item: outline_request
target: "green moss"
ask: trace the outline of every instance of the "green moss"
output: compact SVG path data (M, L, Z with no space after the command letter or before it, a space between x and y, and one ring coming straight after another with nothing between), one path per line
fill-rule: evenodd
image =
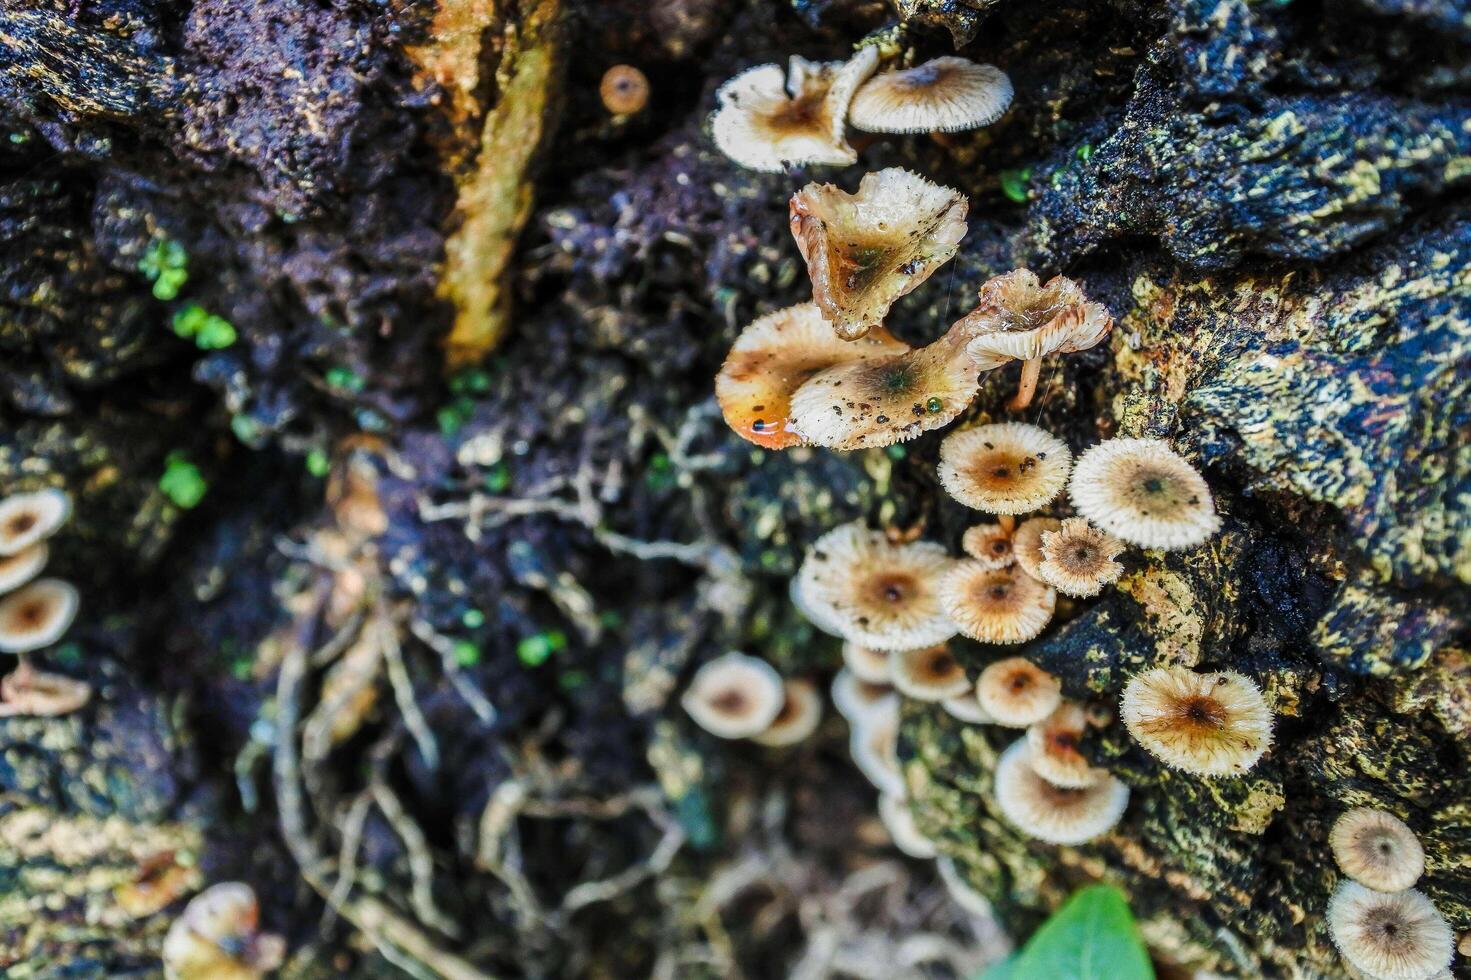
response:
M231 347L238 339L234 326L222 317L208 312L196 304L190 304L177 312L172 320L173 331L182 338L192 340L202 350L217 350Z
M165 470L158 482L158 488L172 503L183 509L191 509L199 504L207 493L208 484L198 467L180 451L175 451L168 456L165 462Z

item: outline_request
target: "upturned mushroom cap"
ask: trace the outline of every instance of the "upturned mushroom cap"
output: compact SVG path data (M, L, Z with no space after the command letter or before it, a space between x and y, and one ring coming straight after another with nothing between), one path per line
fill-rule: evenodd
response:
M790 228L807 266L813 286L813 298L840 338L858 339L883 320L893 302L923 283L941 265L953 256L966 231L965 216L969 205L964 195L900 168L890 168L865 175L853 195L832 184L810 183L794 194L790 201Z
M962 538L961 547L964 552L979 563L989 568L1002 568L1013 564L1016 559L1013 549L1012 534L998 524L977 524L966 531Z
M875 70L879 52L872 46L860 50L847 62L817 63L793 55L786 73L776 63L754 67L728 80L717 92L719 107L711 118L712 134L718 147L737 164L757 171L780 172L790 165L809 164L847 165L856 162L857 154L845 139L845 120L854 90Z
M817 373L840 364L902 354L911 349L880 327L858 341L848 342L837 337L814 303L803 303L757 318L741 332L717 375L715 385L717 402L729 427L746 440L768 449L784 449L802 442L790 424L790 401L797 388Z
M60 675L46 672L23 666L0 679L0 716L60 717L78 711L90 701L92 690L90 684Z
M1220 527L1210 491L1202 476L1162 440L1117 438L1094 445L1081 456L1074 470L1068 491L1075 509L1094 524L1128 542L1146 548L1173 550L1193 547L1207 541Z
M1340 816L1333 826L1329 840L1336 863L1343 873L1363 885L1376 891L1393 892L1411 887L1425 870L1425 854L1417 836L1404 822L1388 812L1373 808L1361 807L1348 810Z
M1064 594L1076 597L1098 596L1104 586L1116 582L1124 569L1115 559L1124 549L1123 543L1111 535L1092 526L1082 518L1070 518L1063 521L1059 529L1042 533L1038 571L1040 578Z
M1425 980L1448 968L1454 954L1455 937L1446 919L1425 894L1413 889L1389 893L1375 891L1353 881L1344 881L1337 887L1329 904L1327 918L1331 936L1340 953L1354 966L1379 980Z
M862 774L882 793L898 796L906 796L906 789L897 753L899 715L896 704L894 709L872 713L853 723L850 734L850 754Z
M1079 704L1064 700L1050 715L1027 728L1027 741L1031 748L1031 765L1040 776L1057 786L1068 788L1080 788L1092 785L1107 775L1106 771L1092 766L1078 748L1087 726L1085 713Z
M1126 685L1121 702L1121 716L1132 737L1165 764L1201 776L1237 775L1253 767L1272 742L1272 713L1257 685L1248 678L1233 671L1198 673L1184 667L1159 667L1135 675Z
M731 652L701 665L681 699L683 708L702 728L720 737L730 739L752 737L768 729L780 714L785 701L785 693L780 675L766 662L737 652Z
M39 541L26 548L9 555L0 555L0 594L10 592L31 580L43 570L49 557L49 546L43 541Z
M69 518L71 511L71 497L63 491L55 489L44 489L34 492L14 494L0 501L0 555L13 555L54 534Z
M951 132L981 127L992 123L1004 113L1012 101L1013 87L1007 75L995 66L976 63L960 57L947 56L933 59L913 68L880 73L859 87L849 111L849 122L855 127L872 132L900 133Z
M1054 588L1029 576L1016 565L990 570L978 561L967 560L955 563L954 568L939 582L939 599L945 613L963 635L984 643L1005 644L1022 643L1039 635L1051 619L1057 602Z
M1051 715L1061 703L1061 687L1054 676L1022 657L1011 657L991 663L981 673L976 683L976 696L981 707L1000 725L1023 728L1033 725Z
M871 684L888 686L891 682L889 661L890 655L888 651L878 650L846 641L842 648L842 657L845 665L858 679Z
M1091 348L1107 336L1112 326L1112 318L1101 304L1088 302L1076 282L1058 275L1043 285L1030 270L1021 269L991 279L980 288L978 306L958 323L974 336L966 350L982 370L991 370L1013 360L1031 360L1051 354L1070 353Z
M1060 529L1062 521L1048 517L1033 517L1019 524L1012 536L1012 549L1018 565L1029 575L1040 580L1041 548L1041 540L1043 533Z
M904 797L884 793L879 796L878 810L880 817L894 844L900 851L911 857L926 860L934 858L938 853L934 843L920 833L917 828L912 814Z
M0 599L0 650L9 653L25 653L46 647L59 640L74 620L79 606L79 597L76 589L68 583L57 579L41 579L24 586Z
M1001 754L995 772L995 797L1004 817L1017 828L1033 838L1058 845L1079 845L1097 837L1116 826L1126 809L1130 795L1128 786L1113 776L1105 774L1098 782L1083 788L1066 788L1053 785L1037 773L1033 766L1033 754L1027 740L1019 739Z
M916 700L934 702L958 696L970 690L971 686L964 669L944 644L917 650L893 651L890 655L890 672L894 686L903 694Z
M805 603L821 618L834 624L847 640L879 650L919 648L941 643L953 635L956 629L940 607L937 593L938 582L953 563L940 546L926 542L891 544L883 534L851 522L826 533L810 548L798 574L798 588Z
M966 506L989 513L1009 515L1025 514L1044 506L1056 497L1066 484L1073 456L1064 442L1037 426L1018 422L1005 422L977 426L948 435L941 446L938 476L946 492Z
M783 682L784 699L781 709L769 727L763 732L753 737L753 741L768 747L784 747L796 744L808 738L816 729L822 718L822 701L815 685L808 680L790 679Z
M258 932L258 908L254 892L245 884L230 882L213 886L196 896L172 924L164 940L162 954L165 976L170 980L257 980L278 967L284 957L284 942L278 937Z
M898 712L898 696L890 685L869 683L861 680L845 668L836 674L830 688L835 708L852 725L862 725L869 717Z

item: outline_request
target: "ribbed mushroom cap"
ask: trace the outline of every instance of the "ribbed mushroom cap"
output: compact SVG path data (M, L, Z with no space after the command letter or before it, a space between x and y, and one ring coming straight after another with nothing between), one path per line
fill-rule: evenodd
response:
M781 173L788 165L811 164L847 165L856 162L857 154L845 139L845 120L854 90L876 69L878 54L874 47L866 47L847 62L817 63L793 55L786 73L776 63L754 67L728 80L717 92L719 107L710 120L715 144L735 162L750 169Z
M1069 353L1091 348L1108 335L1113 320L1101 304L1087 302L1081 288L1069 278L1058 276L1041 285L1036 275L1023 269L992 278L980 288L978 306L959 322L973 337L966 350L983 371L997 368L1012 360L1030 360L1057 353Z
M1083 518L1070 518L1063 521L1059 529L1041 534L1041 559L1038 568L1040 578L1064 594L1076 597L1098 596L1104 586L1117 580L1124 569L1115 559L1124 549L1123 543L1111 535L1092 526Z
M782 679L772 667L764 661L736 652L731 652L708 662L700 667L681 699L683 708L702 728L720 737L730 739L752 737L768 729L780 714L785 701Z
M798 573L799 587L803 600L816 615L836 626L847 640L872 648L884 650L919 648L941 643L953 635L956 629L940 607L936 592L939 580L953 563L942 547L929 542L891 543L882 535L855 522L828 531L810 548Z
M716 398L729 427L744 439L768 449L784 449L802 442L790 424L790 400L795 391L815 374L839 364L901 354L911 349L880 327L852 343L838 338L815 304L803 303L760 317L748 325L737 339L715 379Z
M845 641L842 648L842 656L845 666L855 674L859 679L868 683L886 686L892 684L889 663L890 653Z
M904 797L884 793L879 796L878 810L880 817L894 844L900 851L911 857L925 860L934 858L937 854L936 845L918 831L912 814Z
M1061 528L1061 520L1049 517L1033 517L1019 524L1012 536L1012 549L1017 563L1028 575L1040 580L1041 548L1041 538L1044 533Z
M999 724L1011 727L1028 727L1050 716L1061 703L1061 687L1054 676L1022 657L1011 657L991 663L982 671L976 683L976 695L980 706Z
M850 754L862 774L881 792L898 796L907 795L897 752L899 717L896 705L895 710L874 712L853 723L850 732Z
M1248 678L1233 671L1198 673L1184 667L1159 667L1137 674L1127 683L1121 702L1121 716L1131 735L1152 754L1168 765L1201 776L1239 775L1254 766L1272 742L1272 713L1257 685Z
M872 132L898 133L951 132L981 127L992 123L1004 113L1012 101L1013 87L1007 75L995 66L976 63L954 55L934 59L913 68L880 73L859 87L849 111L849 122L855 127Z
M49 556L49 546L43 541L39 541L24 549L9 555L0 555L0 594L14 590L32 579L44 569Z
M0 501L0 555L13 555L52 535L64 524L71 514L71 498L63 491L55 489L44 489L34 492L14 494Z
M1327 919L1331 936L1340 953L1354 966L1379 980L1425 980L1448 968L1454 954L1454 934L1444 917L1424 894L1412 889L1391 893L1377 892L1353 881L1344 881L1337 887L1329 904Z
M1128 542L1146 548L1173 550L1193 547L1207 541L1220 527L1210 491L1202 476L1162 440L1119 438L1096 444L1083 454L1074 470L1068 491L1075 508L1092 523Z
M1330 845L1336 862L1341 871L1357 882L1376 891L1393 892L1409 888L1419 879L1425 868L1425 854L1417 836L1404 822L1388 812L1373 808L1361 807L1348 810L1337 819L1330 834Z
M945 711L954 717L969 724L990 724L995 722L994 718L980 706L974 691L969 691L956 697L944 699L942 706Z
M837 710L852 725L859 725L872 716L898 712L898 696L890 685L869 683L861 680L849 670L843 669L836 674L830 688L830 692Z
M798 679L788 679L783 682L784 699L781 709L771 725L763 732L752 737L753 741L769 747L784 747L796 744L808 738L816 729L822 718L822 700L815 685L810 681Z
M79 597L76 589L68 583L57 579L41 579L24 586L0 599L0 650L9 653L25 653L46 647L59 640L74 620L79 606Z
M812 607L802 593L801 580L797 575L788 580L788 596L793 605L805 620L821 631L831 636L841 638L842 635L835 621L829 616L824 616L822 612Z
M172 923L163 943L162 957L167 980L257 980L278 967L284 957L284 944L279 938L258 932L258 908L254 892L243 883L229 882L212 886L191 900L181 915Z
M1013 549L1012 534L997 524L978 524L965 531L961 543L962 550L973 559L989 568L1002 568L1013 564L1016 559Z
M81 709L90 701L92 690L90 684L60 675L46 672L23 666L0 679L0 716L21 716L54 717L66 715Z
M941 446L938 475L944 489L963 505L989 513L1009 515L1024 514L1044 506L1056 497L1066 484L1073 456L1064 442L1039 427L1017 421L977 426L948 435Z
M1030 577L1016 565L990 570L978 561L959 561L939 583L939 600L944 611L963 635L984 643L1005 644L1022 643L1039 635L1049 622L1055 609L1056 593L1051 587Z
M893 651L890 655L890 672L894 686L903 694L920 701L935 702L960 695L970 690L971 686L964 669L943 643L919 650Z
M1027 739L1031 749L1031 760L1034 770L1046 780L1060 787L1079 788L1092 785L1107 775L1107 771L1093 767L1078 748L1087 726L1085 714L1080 705L1070 701L1064 701L1047 717L1027 728Z
M996 767L994 788L996 801L1006 819L1017 828L1033 838L1058 845L1078 845L1093 839L1113 828L1122 816L1128 804L1129 787L1107 773L1097 782L1087 787L1067 788L1056 786L1040 776L1033 767L1033 755L1027 739L1019 739L1003 752Z
M900 168L891 168L866 174L852 195L832 184L810 183L794 194L789 203L791 231L808 268L813 287L813 299L840 338L854 340L882 322L893 302L922 284L941 265L953 256L966 231L965 216L969 205L964 195Z

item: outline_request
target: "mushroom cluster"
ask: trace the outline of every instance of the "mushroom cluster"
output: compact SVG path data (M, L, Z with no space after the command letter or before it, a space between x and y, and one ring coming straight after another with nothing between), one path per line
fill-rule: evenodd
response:
M0 717L20 715L57 716L74 712L90 700L91 686L64 676L40 671L31 663L30 655L59 641L76 617L80 596L72 584L57 578L38 578L49 560L49 539L68 521L72 507L70 498L63 490L45 489L33 492L14 494L0 501L0 651L17 655L18 667L0 679Z
M701 665L680 700L685 710L698 725L716 736L727 739L748 739L765 746L786 747L803 741L816 730L822 715L821 699L811 681L784 678L765 661L734 651Z

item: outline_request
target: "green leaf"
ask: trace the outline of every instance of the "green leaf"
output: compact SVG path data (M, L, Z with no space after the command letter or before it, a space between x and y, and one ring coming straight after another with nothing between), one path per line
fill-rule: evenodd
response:
M158 482L159 490L177 506L187 510L197 506L207 492L208 484L197 466L181 453L175 452L166 457L165 470Z
M1024 168L1003 170L999 175L999 182L1004 195L1015 203L1026 203L1028 199L1028 184L1033 173L1030 167Z
M1133 918L1122 894L1111 885L1094 885L1077 892L1033 935L1019 955L986 973L984 980L1054 980L1065 977L1075 980L1154 980L1155 974Z
M237 341L236 329L225 318L210 313L197 305L191 304L178 311L173 317L172 328L177 335L185 339L192 339L199 348L205 350L215 350L227 348Z

